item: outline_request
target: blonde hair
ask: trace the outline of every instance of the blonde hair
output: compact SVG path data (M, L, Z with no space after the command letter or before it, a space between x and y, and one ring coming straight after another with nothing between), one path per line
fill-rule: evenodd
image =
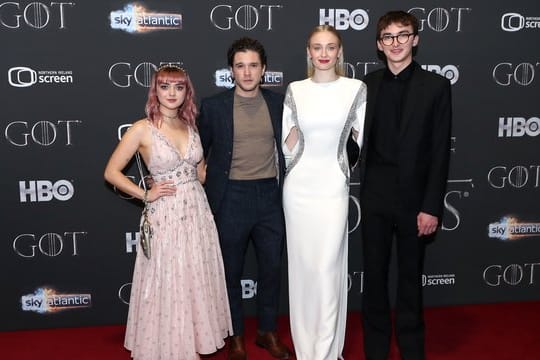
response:
M309 48L311 39L316 33L323 32L327 31L333 34L338 40L339 46L341 50L341 55L339 56L335 66L335 71L337 75L341 76L345 76L345 72L344 55L343 44L341 36L337 30L333 26L329 25L319 25L314 28L311 32L308 38L307 44L307 48ZM312 77L315 70L312 62L310 57L308 53L306 53L307 75L308 77Z

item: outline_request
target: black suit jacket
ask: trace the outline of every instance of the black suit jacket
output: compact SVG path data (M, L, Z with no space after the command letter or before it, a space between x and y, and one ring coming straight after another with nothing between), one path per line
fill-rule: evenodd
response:
M231 166L233 146L233 122L234 88L202 100L198 122L198 127L207 164L205 189L212 212L217 213L226 190ZM262 88L261 92L266 102L269 111L276 143L278 159L279 179L283 180L285 163L281 148L282 118L284 95Z
M398 155L398 192L400 207L408 211L424 212L441 218L448 173L450 149L451 125L452 111L450 82L445 78L434 73L423 70L416 62L415 67L403 99L401 125L399 134ZM370 143L369 137L374 118L378 91L385 69L380 69L366 75L364 81L367 85L367 101L363 148L361 154L362 164L360 170L360 177L362 184L365 173L366 164L365 160Z

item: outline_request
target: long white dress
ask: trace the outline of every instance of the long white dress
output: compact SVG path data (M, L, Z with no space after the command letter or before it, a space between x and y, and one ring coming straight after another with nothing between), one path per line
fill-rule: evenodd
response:
M366 87L362 81L339 76L334 82L316 83L309 79L291 83L287 90L284 107L283 122L283 150L286 157L287 170L284 182L283 199L287 240L290 310L290 326L297 360L335 360L341 358L344 344L347 306L348 207L349 203L349 170L346 149L347 139L352 127L358 132L357 143L361 146L364 123ZM293 127L297 127L299 136L295 147L290 151L284 142Z

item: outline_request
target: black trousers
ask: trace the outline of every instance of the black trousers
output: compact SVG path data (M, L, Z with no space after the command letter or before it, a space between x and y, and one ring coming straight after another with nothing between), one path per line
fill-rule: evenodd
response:
M281 196L276 179L263 179L261 180L229 180L226 192L219 211L215 216L223 258L234 335L242 335L244 331L244 317L242 305L242 293L241 282L248 243L252 239L258 265L257 292L257 307L258 329L262 331L276 331L281 277L281 258L283 250L285 233L283 212L281 202Z
M417 235L417 213L398 211L391 207L383 209L377 206L370 207L362 205L362 213L361 228L363 243L364 277L363 305L362 309L364 333L364 349L367 360L387 360L389 352L392 328L391 309L388 292L388 274L393 240L396 239L397 268L398 266L395 312L395 332L402 359L407 360L425 360L424 341L423 302L422 297L422 276L425 247L425 240Z

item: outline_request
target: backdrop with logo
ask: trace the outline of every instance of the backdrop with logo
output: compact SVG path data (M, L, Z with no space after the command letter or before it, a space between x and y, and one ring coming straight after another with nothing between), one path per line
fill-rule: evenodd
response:
M264 85L283 94L288 83L305 77L306 38L313 27L324 23L334 25L343 37L348 76L360 79L367 73L384 65L376 54L375 35L376 19L395 5L382 1L203 1L77 1L0 1L0 62L2 103L0 140L2 200L0 264L4 281L0 304L1 330L124 323L126 318L141 204L110 187L103 181L103 169L122 132L135 120L142 118L150 77L157 65L168 61L186 66L195 86L198 100L232 86L225 53L231 42L244 35L259 39L265 46L269 57ZM540 300L540 162L538 157L540 126L540 46L540 2L521 2L443 1L407 0L399 5L420 19L420 42L416 60L425 68L452 80L454 120L452 134L451 167L442 226L435 241L428 245L424 276L425 306L536 300ZM352 196L350 204L349 297L350 312L360 309L363 282L358 200ZM249 249L242 286L246 312L254 314L257 276L255 256ZM283 272L282 313L288 312L286 267ZM135 166L126 169L135 183L139 181ZM391 277L394 282L396 268L394 263ZM351 187L360 186L354 178Z

